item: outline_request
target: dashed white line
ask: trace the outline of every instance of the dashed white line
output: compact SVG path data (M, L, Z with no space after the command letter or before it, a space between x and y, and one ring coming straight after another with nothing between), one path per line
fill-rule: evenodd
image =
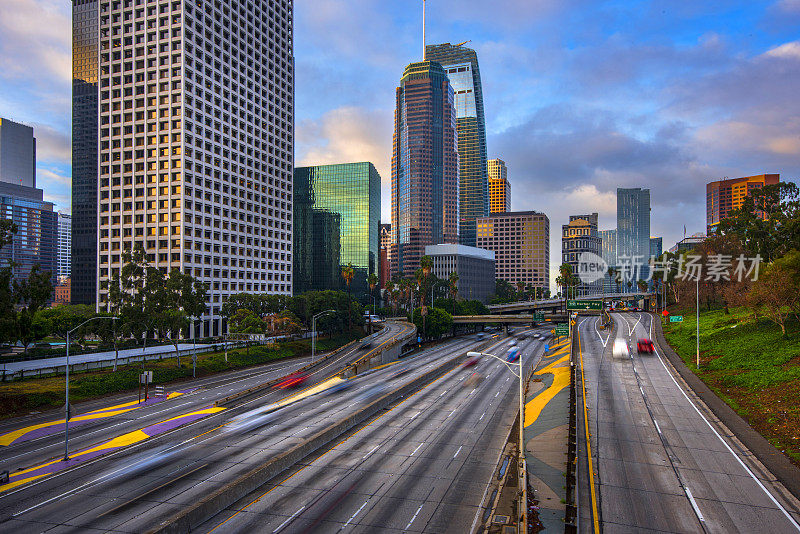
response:
M367 499L361 506L348 520L341 528L340 530L343 530L356 516L366 505L369 501Z
M499 395L499 390L497 393L496 391L495 398Z
M376 450L381 446L379 445L377 445L365 455L362 459L366 459L369 456Z
M688 487L684 487L686 493L694 510L698 517L701 522L706 522L692 494Z
M424 444L425 443L420 443L414 450L410 455L411 456L413 456Z
M659 434L663 434L662 433L658 424L656 420L654 418L653 421L657 430Z
M455 459L461 450L462 450L463 446L464 445L460 446L456 452L453 457Z
M299 514L304 510L306 506L305 505L302 507L291 516L288 518L282 523L274 530L273 529L273 534L278 532L295 517Z
M415 513L405 528L406 529L410 528L410 527L423 507L424 503L416 510L416 512Z
M479 419L479 421L483 419L486 414L486 412L484 412Z

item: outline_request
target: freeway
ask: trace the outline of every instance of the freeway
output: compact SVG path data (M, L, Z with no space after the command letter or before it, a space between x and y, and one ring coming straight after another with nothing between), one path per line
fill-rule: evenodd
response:
M597 317L578 318L579 352L585 388L585 413L583 399L579 399L579 483L581 532L762 532L766 528L775 533L800 532L800 503L771 475L690 390L662 355L658 344L654 354L637 354L636 347L637 338L652 338L653 316L645 313L614 313L615 331L600 330ZM632 347L630 357L614 357L611 350L615 340L624 340ZM587 457L586 429L591 451Z
M5 529L39 532L54 527L78 530L95 528L139 532L157 525L159 521L258 464L293 446L321 428L355 410L368 399L380 393L383 383L408 381L423 373L439 360L449 357L452 350L461 351L474 344L474 340L455 339L423 352L409 361L403 360L402 365L410 365L409 373L392 378L393 366L350 381L353 387L337 394L310 396L281 409L272 416L254 426L235 429L220 426L236 414L280 400L281 392L273 392L176 430L168 439L152 439L127 448L84 466L0 495L0 519Z
M330 450L306 462L213 518L199 528L201 532L355 532L472 532L483 520L487 485L496 469L511 426L517 414L518 382L499 361L486 358L471 370L457 368L404 399L337 444ZM524 364L528 369L541 358L544 343L539 340L520 341ZM509 342L507 338L494 338L484 352L505 354ZM466 348L475 349L478 341L451 348L449 356ZM474 371L483 379L476 384L468 380Z
M156 399L139 404L136 394L127 394L108 399L83 403L74 411L70 421L70 452L89 448L105 441L121 437L173 417L201 410L229 396L286 375L311 362L308 358L300 358L183 382L177 387L178 391L166 399ZM64 453L64 420L56 410L32 416L5 421L0 427L0 470L16 471L62 457ZM331 361L322 361L309 371L311 385L340 372L347 364L369 352L356 345L339 354ZM388 323L385 329L378 333L373 348L411 328L402 323ZM271 396L277 398L278 393L272 391Z

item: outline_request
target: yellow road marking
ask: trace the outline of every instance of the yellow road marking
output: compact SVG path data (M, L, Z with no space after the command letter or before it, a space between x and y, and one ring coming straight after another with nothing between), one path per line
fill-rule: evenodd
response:
M583 400L585 428L585 436L587 448L587 457L590 480L590 488L592 503L594 532L598 534L600 532L596 492L595 488L593 466L591 452L591 448L588 419L588 410L586 402L586 396L584 370L582 354L582 349L579 331L577 328L575 331L578 341L580 362L581 366L581 378L583 394Z
M560 366L565 363L568 363L569 355L567 355L551 363L541 370L535 373L537 375L548 373L553 375L553 382L551 386L541 392L534 398L525 404L525 427L529 426L537 420L545 406L562 390L570 384L570 370L569 366Z

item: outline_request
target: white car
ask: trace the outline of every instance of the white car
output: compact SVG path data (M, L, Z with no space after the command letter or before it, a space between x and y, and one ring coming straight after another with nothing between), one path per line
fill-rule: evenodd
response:
M630 353L627 343L624 339L619 338L614 341L612 352L613 357L629 357Z

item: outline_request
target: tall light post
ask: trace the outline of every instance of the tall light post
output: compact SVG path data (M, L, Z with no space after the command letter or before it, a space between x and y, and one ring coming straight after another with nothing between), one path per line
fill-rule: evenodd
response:
M113 316L97 316L89 319L72 329L67 331L66 338L66 356L65 389L65 453L63 461L69 461L68 450L68 423L70 418L69 399L69 361L70 335L77 330L86 324L94 320L104 319L108 319L115 321L119 319L119 317Z
M193 363L193 378L197 377L196 376L196 364L197 360L196 353L196 336L195 321L199 320L202 318L194 316L190 316L192 328L193 353L192 361ZM226 362L227 360L227 350L226 352Z
M524 455L524 402L523 379L523 360L521 352L518 356L518 373L513 368L514 366L504 359L493 354L476 352L467 352L467 358L475 358L483 356L490 356L502 362L511 373L519 379L519 436L518 459L518 466L520 477L520 484L523 488L521 497L525 495L526 483L521 477L523 471ZM520 508L520 517L525 518L527 510L527 502L522 502ZM514 347L508 352L511 354L516 354L520 351L518 347Z
M312 363L315 357L316 339L316 322L317 318L325 314L330 313L335 313L335 310L329 310L325 310L316 314L312 318Z
M696 362L697 368L699 371L700 367L699 341L699 281L700 277L698 272L698 276L696 278Z

